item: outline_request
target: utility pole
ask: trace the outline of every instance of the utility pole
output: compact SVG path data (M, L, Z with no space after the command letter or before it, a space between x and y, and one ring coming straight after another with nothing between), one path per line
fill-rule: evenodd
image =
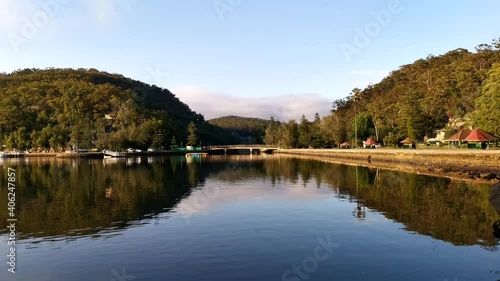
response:
M354 147L357 148L357 128L357 104L358 98L360 91L360 89L356 88L354 89L353 90L353 94L354 96L353 101L354 99L355 114L354 118L355 124L355 142Z
M357 108L356 95L354 99L355 114L354 119L355 117L355 143L354 147L357 148Z

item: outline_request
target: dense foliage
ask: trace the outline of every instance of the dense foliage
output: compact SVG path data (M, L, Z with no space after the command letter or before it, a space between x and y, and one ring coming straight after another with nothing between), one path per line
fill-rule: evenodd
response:
M264 131L269 122L269 120L262 119L258 118L254 118L234 116L226 116L208 120L210 124L220 127L224 129L229 133L236 137L243 143L251 143L258 144L263 142Z
M500 45L498 40L490 44L483 44L476 47L476 53L463 49L457 49L440 56L429 55L426 59L420 59L411 64L405 65L394 71L379 83L363 89L354 89L348 97L333 102L332 113L321 120L312 121L312 127L319 131L318 135L309 139L304 137L303 131L307 131L311 124L306 120L301 120L296 133L294 128L298 124L293 120L284 125L269 124L266 133L266 144L278 144L284 147L312 147L337 146L346 140L353 144L357 139L357 146L361 146L361 141L371 137L377 142L393 145L406 138L417 140L434 137L437 130L445 129L451 132L469 126L479 127L496 135L500 135Z
M191 121L197 126L199 139L206 143L230 143L235 141L221 129L205 122L204 117L191 110L168 90L117 75L90 69L48 69L44 70L34 69L24 69L8 74L0 74L0 142L10 148L24 149L30 148L60 150L72 146L82 148L99 147L97 148L156 147L168 147L173 136L180 142L185 142L187 135L187 126Z

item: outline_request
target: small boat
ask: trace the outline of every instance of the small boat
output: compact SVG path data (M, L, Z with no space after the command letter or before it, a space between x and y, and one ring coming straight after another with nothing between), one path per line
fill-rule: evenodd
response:
M188 158L195 157L204 157L208 156L208 153L204 152L198 152L194 153L195 152L191 153L186 153L186 155L184 155Z
M110 158L122 157L126 157L128 156L124 153L117 152L109 150L105 150L103 151L105 159Z
M9 154L4 152L0 152L0 158L8 158L9 156Z

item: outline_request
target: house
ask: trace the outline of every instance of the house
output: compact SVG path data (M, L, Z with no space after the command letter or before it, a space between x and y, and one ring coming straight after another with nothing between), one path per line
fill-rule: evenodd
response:
M345 142L341 144L340 147L341 148L350 148L350 144L347 142Z
M112 120L116 119L116 113L107 113L109 114L105 114L105 119L108 120Z
M436 130L436 137L435 139L440 142L444 142L445 140L446 130Z
M372 138L369 138L367 141L363 142L364 149L365 148L375 148L376 143L374 142Z

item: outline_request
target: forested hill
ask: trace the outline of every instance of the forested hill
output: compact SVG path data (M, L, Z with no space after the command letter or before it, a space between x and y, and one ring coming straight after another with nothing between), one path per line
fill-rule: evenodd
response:
M451 130L471 126L476 126L500 136L500 41L496 40L491 44L477 45L475 53L464 49L457 49L440 56L431 55L424 59L420 59L411 64L405 65L394 71L379 83L363 89L354 89L349 97L334 102L332 113L326 120L334 129L332 139L336 143L353 139L354 115L357 119L359 139L365 139L371 136L383 141L385 137L389 144L406 137L422 140L425 136L430 137L435 136L435 130L447 128Z
M257 118L234 116L225 116L209 120L207 121L211 124L222 128L234 136L239 138L241 142L252 143L262 143L264 131L266 127L270 121L268 120Z
M456 49L445 54L436 56L432 55L403 66L392 72L380 82L362 89L355 88L351 93L345 93L347 97L334 101L331 113L322 119L316 118L312 123L304 118L298 123L294 120L284 123L271 122L266 128L265 143L287 147L328 147L337 146L346 141L353 144L357 134L358 147L362 145L362 141L372 137L376 142L395 147L402 139L422 140L436 136L436 130L444 130L448 137L461 128L478 127L500 137L500 39L490 44L481 44L472 52L465 49Z
M130 147L168 146L175 136L177 144L186 143L187 126L191 121L197 125L198 137L202 144L213 143L230 143L234 141L225 131L206 122L203 116L193 111L168 90L153 86L115 74L111 74L93 69L25 69L6 74L0 74L0 142L11 148L45 148L61 149L73 145L77 145L82 148L95 147L121 148Z

